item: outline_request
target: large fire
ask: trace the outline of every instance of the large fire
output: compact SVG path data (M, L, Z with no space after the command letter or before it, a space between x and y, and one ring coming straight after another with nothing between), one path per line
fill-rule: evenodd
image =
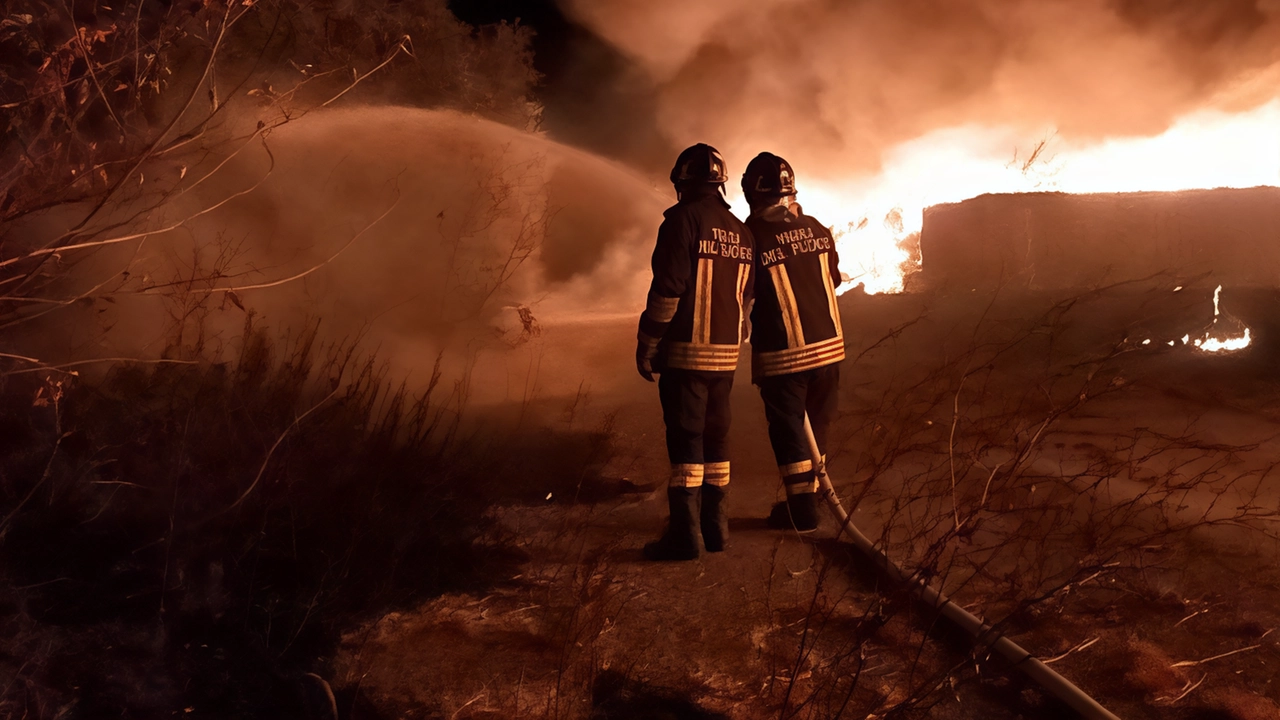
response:
M1008 128L960 127L935 131L887 151L880 175L828 183L801 179L799 200L809 213L835 226L842 270L850 279L839 290L846 291L861 283L869 294L902 291L905 275L912 270L911 240L921 229L924 208L941 203L956 202L982 194L1038 191L1093 192L1170 191L1204 188L1280 185L1280 98L1248 112L1234 114L1210 109L1184 116L1160 136L1080 142L1047 132L1032 138Z

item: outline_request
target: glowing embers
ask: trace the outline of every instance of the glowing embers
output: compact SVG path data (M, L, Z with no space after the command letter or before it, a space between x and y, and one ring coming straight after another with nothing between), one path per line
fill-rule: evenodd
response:
M1247 348L1251 342L1250 328L1233 315L1222 313L1219 306L1220 295L1223 288L1220 284L1214 292L1214 319L1202 338L1194 339L1193 344L1197 349L1207 352L1233 352ZM1184 343L1190 338L1184 337Z
M1185 334L1179 339L1162 342L1171 347L1180 346L1190 346L1199 351L1211 353L1233 353L1247 348L1252 344L1251 330L1243 321L1229 313L1223 313L1220 307L1220 298L1223 287L1219 284L1214 293L1214 318L1201 337L1193 338L1190 333ZM1144 339L1138 344L1148 347L1153 345L1152 339ZM1174 292L1182 291L1182 287L1177 287ZM1158 346L1162 343L1153 343Z

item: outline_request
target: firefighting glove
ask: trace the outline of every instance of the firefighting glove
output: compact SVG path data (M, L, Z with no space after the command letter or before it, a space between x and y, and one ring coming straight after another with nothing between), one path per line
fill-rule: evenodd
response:
M650 382L654 382L653 373L653 361L657 354L659 342L642 334L639 338L636 353L636 359L637 369L641 377Z

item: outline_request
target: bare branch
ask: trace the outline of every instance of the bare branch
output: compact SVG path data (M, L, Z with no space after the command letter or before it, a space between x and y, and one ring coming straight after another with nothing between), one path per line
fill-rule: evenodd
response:
M290 432L306 418L316 411L334 397L337 393L339 388L335 387L330 393L317 403L300 415L279 435L269 450L252 483L224 512L232 510L241 505L258 485L274 453Z

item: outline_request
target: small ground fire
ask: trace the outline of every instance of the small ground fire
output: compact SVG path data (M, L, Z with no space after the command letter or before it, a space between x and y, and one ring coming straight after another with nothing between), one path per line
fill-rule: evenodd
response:
M1251 345L1251 329L1233 316L1224 316L1220 308L1220 298L1223 288L1220 284L1214 291L1214 318L1210 328L1206 330L1204 336L1193 341L1195 346L1198 350L1213 353L1241 351ZM1241 335L1240 328L1244 328Z

